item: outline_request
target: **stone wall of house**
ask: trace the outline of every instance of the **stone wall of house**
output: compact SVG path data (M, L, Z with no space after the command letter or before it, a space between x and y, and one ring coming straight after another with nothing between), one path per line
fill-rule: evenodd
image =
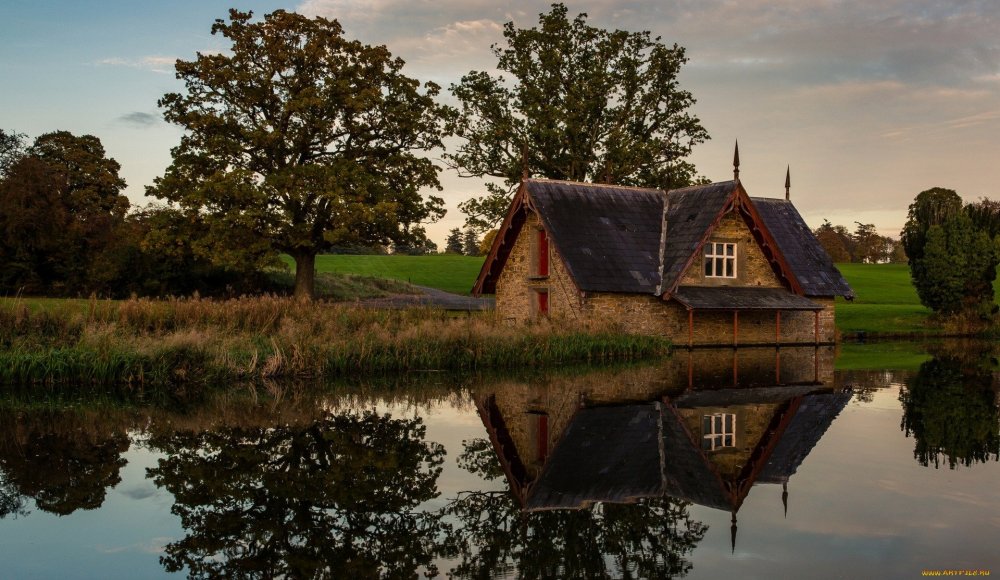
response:
M473 398L482 403L493 396L518 453L530 477L537 477L543 463L538 455L537 426L538 416L543 413L548 419L548 450L553 449L575 413L583 404L592 405L627 402L642 402L653 400L668 387L664 382L665 373L661 365L593 372L582 376L573 375L555 376L534 381L503 381L482 385L473 389Z
M781 313L780 328L774 311L757 312L747 311L739 313L735 333L733 312L695 311L692 324L689 328L689 312L682 305L651 295L600 292L586 293L579 291L567 270L553 241L549 242L549 275L536 277L537 259L532 238L541 226L538 216L533 213L528 216L496 284L496 306L498 314L506 320L522 322L538 319L538 292L548 292L549 317L553 320L590 320L609 324L631 333L669 336L677 345L756 345L800 343L815 343L815 313L786 311ZM738 284L766 287L781 287L780 283L742 219L736 213L730 213L722 221L713 235L712 240L739 243ZM819 317L819 343L830 343L835 340L834 301L830 299L814 299L825 307ZM697 285L733 284L732 280L704 278L702 261L696 260L685 275L685 280Z
M735 278L705 277L703 259L695 259L682 278L680 285L687 286L727 286L782 287L781 283L753 237L747 225L737 212L731 211L722 218L710 237L709 242L737 243L737 265Z
M676 409L696 444L701 444L704 435L703 428L703 417L707 415L720 414L735 414L734 446L730 447L723 447L705 451L705 455L716 467L718 473L725 480L734 481L749 461L754 450L759 444L779 407L778 403L759 403L717 407L711 406Z
M537 319L538 293L545 290L548 294L549 316L556 319L573 319L581 316L582 296L565 267L552 240L549 241L549 275L544 277L537 276L537 258L531 254L537 250L531 239L542 225L536 213L530 212L515 242L496 284L496 310L502 318L512 321L522 322Z

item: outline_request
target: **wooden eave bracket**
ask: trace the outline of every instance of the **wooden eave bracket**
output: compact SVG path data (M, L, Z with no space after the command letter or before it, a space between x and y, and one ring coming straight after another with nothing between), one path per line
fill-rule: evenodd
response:
M487 286L487 281L493 277L494 268L499 264L501 269L509 254L508 246L513 242L507 239L518 213L524 210L528 198L525 183L522 181L513 199L496 237L472 289L472 295L479 297ZM495 292L495 280L491 280L493 288ZM506 252L500 252L502 248Z

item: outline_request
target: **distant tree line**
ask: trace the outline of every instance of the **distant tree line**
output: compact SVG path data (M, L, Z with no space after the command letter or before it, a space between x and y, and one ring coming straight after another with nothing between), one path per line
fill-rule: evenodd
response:
M857 221L854 232L849 231L844 225L832 225L827 219L814 233L820 243L835 262L842 263L907 263L906 254L901 241L877 234L874 224L863 224Z
M489 245L484 244L484 239L480 238L475 228L469 226L463 231L458 228L453 228L446 239L446 245L445 252L451 254L456 254L468 256L478 256L485 255L489 249ZM492 237L490 237L490 243L492 243Z
M62 130L42 135L29 144L25 135L0 130L0 293L11 295L85 296L94 293L103 296L122 297L134 294L150 295L208 293L260 288L261 280L254 272L216 267L196 255L193 246L197 234L176 210L161 206L133 207L122 193L126 184L119 175L120 165L106 154L100 139L91 135L78 136Z

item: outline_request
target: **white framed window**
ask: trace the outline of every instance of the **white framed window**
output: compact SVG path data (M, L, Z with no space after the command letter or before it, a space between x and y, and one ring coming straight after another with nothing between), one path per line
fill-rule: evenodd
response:
M724 448L735 447L736 443L735 438L735 414L718 413L703 416L702 443L703 450L713 450Z
M705 277L735 278L737 274L736 261L736 243L730 243L710 242L705 245L704 264Z

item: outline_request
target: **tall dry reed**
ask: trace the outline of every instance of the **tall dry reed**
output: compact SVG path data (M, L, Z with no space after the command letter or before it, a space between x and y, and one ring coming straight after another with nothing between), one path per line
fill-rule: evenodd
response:
M0 383L174 384L231 380L332 377L411 370L508 368L639 359L666 354L668 346L666 339L629 335L611 325L557 322L512 326L489 314L456 317L435 309L384 310L331 303L306 303L287 298L266 296L219 301L199 298L163 300L136 299L118 303L92 301L86 312L33 312L23 307L0 304Z

